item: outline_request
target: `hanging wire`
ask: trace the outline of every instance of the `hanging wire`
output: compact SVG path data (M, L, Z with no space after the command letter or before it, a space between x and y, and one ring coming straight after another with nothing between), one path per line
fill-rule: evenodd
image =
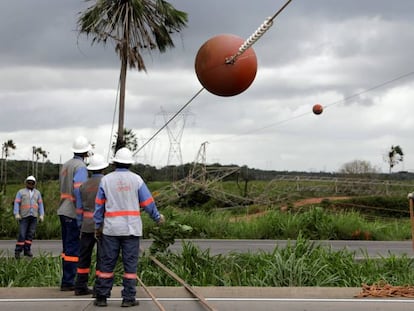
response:
M120 83L121 77L119 77L117 91L116 97L114 110L112 123L111 132L109 140L109 143L107 157L107 161L109 161L110 156L110 152L112 148L112 137L113 137L115 121L117 108L118 103L118 99L120 87Z
M262 37L267 30L273 25L273 21L287 6L292 0L288 0L272 17L268 17L252 35L241 45L236 54L226 59L225 62L227 64L234 64L238 57L240 56L248 49L258 40Z
M263 24L242 44L237 53L233 56L224 61L228 64L233 64L240 55L241 55L250 47L263 36L264 33L273 25L273 21L287 6L292 0L288 0L272 17L267 18ZM151 141L176 117L201 93L205 89L202 88L178 111L151 137L136 151L134 152L134 156L141 150Z
M369 88L353 94L342 99L334 102L330 104L324 106L324 109L336 105L344 103L354 98L385 86L387 85L408 77L414 75L414 71L406 73L384 82ZM300 114L287 119L281 120L277 122L266 125L262 127L250 130L221 139L215 140L210 142L216 142L231 139L231 138L249 134L257 132L286 123L312 113L313 112L306 112L301 114Z
M193 101L204 89L204 87L203 87L181 108L171 117L168 121L143 144L138 150L134 152L134 156L141 150L165 128L166 128L171 121L176 117Z

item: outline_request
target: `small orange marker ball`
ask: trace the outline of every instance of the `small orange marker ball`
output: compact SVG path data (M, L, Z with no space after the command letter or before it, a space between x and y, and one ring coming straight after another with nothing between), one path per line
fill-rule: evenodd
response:
M241 93L249 87L255 78L257 70L257 59L254 51L251 47L243 53L232 63L229 64L225 61L236 54L245 40L235 35L227 34L222 34L211 38L204 43L200 48L195 59L195 69L198 79L204 88L210 92L219 96L233 96Z
M312 109L313 113L317 115L321 114L323 111L323 106L319 104L315 104Z

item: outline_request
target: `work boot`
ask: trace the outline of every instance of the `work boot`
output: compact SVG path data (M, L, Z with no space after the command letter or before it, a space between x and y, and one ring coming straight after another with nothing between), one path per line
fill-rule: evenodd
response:
M24 251L24 256L31 257L33 257L33 253L29 250L28 251Z
M15 252L15 259L20 259L21 257L20 252Z
M139 301L135 300L127 300L123 299L121 306L122 307L130 307L139 305Z
M107 305L107 301L106 297L102 296L98 296L98 298L97 296L94 302L94 305L100 307L106 307Z
M83 288L81 289L75 289L75 295L78 296L86 295L90 295L94 294L94 290L87 288Z

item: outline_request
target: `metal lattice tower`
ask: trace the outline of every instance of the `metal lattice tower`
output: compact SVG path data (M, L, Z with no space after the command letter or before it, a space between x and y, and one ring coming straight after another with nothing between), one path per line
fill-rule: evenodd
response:
M188 116L193 114L190 112L181 113L180 117L175 119L166 126L167 131L170 143L168 155L167 166L174 165L182 165L183 163L181 147L181 141L184 130L187 120ZM166 124L172 114L167 112L161 106L161 113L164 119L164 121Z
M205 182L207 173L206 166L206 145L209 143L206 141L201 144L201 145L193 164L192 170L190 172L188 179L198 179L202 181L203 182Z
M142 149L141 153L137 154L136 158L137 156L138 161L144 164L152 164L153 162L154 151L156 144L157 140L155 138L152 142L152 144L147 145L147 147L143 149ZM137 140L138 142L138 146L142 146L144 143L148 141L148 138L143 137L139 137Z

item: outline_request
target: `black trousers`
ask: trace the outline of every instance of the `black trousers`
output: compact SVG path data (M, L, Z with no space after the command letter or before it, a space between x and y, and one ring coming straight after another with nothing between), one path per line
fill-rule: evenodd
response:
M75 286L75 290L84 290L88 288L88 282L90 270L92 259L92 255L94 247L96 243L95 236L93 232L89 233L83 232L82 231L80 241L80 253L79 260L77 268L77 272ZM97 256L97 262L96 271L99 272L98 264L98 260L99 256Z

